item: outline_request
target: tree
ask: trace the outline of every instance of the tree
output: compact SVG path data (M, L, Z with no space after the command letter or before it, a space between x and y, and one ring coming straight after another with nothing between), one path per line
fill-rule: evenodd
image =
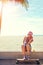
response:
M9 1L14 1L18 3L22 4L22 6L24 6L27 10L29 6L29 4L28 0L11 0Z

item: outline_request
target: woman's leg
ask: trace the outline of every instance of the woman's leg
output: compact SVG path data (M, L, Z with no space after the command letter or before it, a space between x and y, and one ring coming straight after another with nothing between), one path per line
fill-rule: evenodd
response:
M23 58L25 61L26 57L26 48L23 44L22 47L22 52Z
M27 44L26 46L27 50L27 54L30 58L31 52L31 45Z
M20 46L22 47L22 54L24 58L26 55L25 46L24 45Z

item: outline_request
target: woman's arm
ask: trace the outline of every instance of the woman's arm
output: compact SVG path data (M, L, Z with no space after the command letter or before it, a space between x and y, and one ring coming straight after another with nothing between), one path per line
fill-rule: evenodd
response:
M23 44L24 43L26 39L26 35L23 40Z
M29 43L33 42L33 37L29 40L28 44L31 44Z
M26 37L24 37L23 44L25 47L26 45Z

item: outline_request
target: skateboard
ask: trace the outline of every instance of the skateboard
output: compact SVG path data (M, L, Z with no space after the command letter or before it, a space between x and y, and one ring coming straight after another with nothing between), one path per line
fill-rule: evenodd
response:
M26 60L22 59L17 59L16 62L16 64L20 64L18 63L24 64L22 63L27 64L34 64L34 63L39 65L40 64L39 59L30 59L28 60L24 59Z

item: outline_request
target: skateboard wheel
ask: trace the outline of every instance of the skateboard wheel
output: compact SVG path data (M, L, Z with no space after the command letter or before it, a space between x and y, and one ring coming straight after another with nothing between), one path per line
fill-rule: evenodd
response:
M18 62L20 61L16 61L16 64L20 63Z
M40 65L40 62L38 61L36 61L37 65Z

